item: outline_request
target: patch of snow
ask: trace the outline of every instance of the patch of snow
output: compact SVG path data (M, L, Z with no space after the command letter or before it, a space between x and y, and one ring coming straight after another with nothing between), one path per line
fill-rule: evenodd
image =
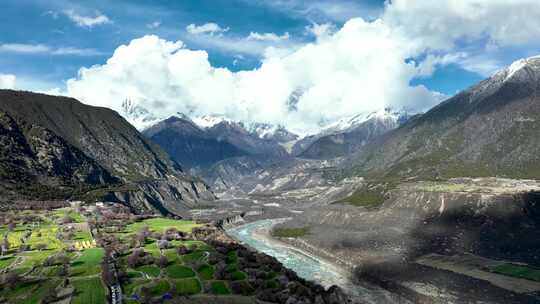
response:
M192 118L192 121L200 127L203 128L210 128L220 123L225 121L227 122L231 122L233 121L229 119L222 115L203 115L205 116L196 117Z

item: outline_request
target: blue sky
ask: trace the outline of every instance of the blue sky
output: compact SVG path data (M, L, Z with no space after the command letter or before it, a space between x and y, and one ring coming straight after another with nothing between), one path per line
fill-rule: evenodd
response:
M128 99L158 120L178 112L194 115L220 114L237 120L281 124L303 134L317 131L326 124L359 113L369 113L387 107L414 112L423 112L443 100L489 76L518 59L540 54L540 3L536 0L507 1L475 0L395 0L391 1L371 0L186 0L179 1L105 0L70 1L63 0L3 0L0 13L0 87L39 91L74 97L88 104L109 107L121 113L123 101ZM138 128L144 128L144 122L124 116ZM298 94L295 108L290 106L291 97Z
M205 49L209 54L209 60L215 67L224 66L234 71L254 68L260 65L260 57L252 54L237 54L228 50L209 47L191 38L185 29L187 25L214 22L229 29L227 35L238 36L245 36L252 32L289 33L297 42L308 42L314 39L305 35L305 27L315 22L320 23L330 22L339 27L349 18L359 16L369 20L376 18L384 9L384 1L365 1L361 3L350 2L354 8L327 14L316 9L306 12L301 6L274 4L265 1L231 0L137 1L51 1L29 0L9 0L3 1L0 21L3 25L0 43L9 44L43 45L52 49L71 48L81 50L79 54L54 55L49 52L26 52L4 51L0 57L0 73L16 74L20 86L30 89L45 90L54 87L63 87L64 81L75 76L80 67L104 63L112 54L115 48L136 38L148 34L156 34L167 40L183 40L190 49ZM413 83L425 84L428 88L447 94L451 94L483 78L477 73L466 71L455 64L439 68L431 77L416 79ZM69 9L83 16L95 17L101 15L107 16L110 22L90 27L78 25L65 14Z

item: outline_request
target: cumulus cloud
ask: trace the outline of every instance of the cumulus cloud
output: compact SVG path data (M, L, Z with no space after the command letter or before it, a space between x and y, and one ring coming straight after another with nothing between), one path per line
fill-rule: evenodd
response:
M78 13L73 10L67 10L63 12L70 20L74 22L77 26L82 27L91 28L95 26L108 24L113 22L105 15L100 13L101 12L96 12L94 16L88 16L82 15Z
M286 32L282 35L278 35L274 33L265 33L251 32L247 38L248 40L252 40L271 41L276 42L280 41L287 40L291 37L290 36L288 32Z
M401 0L394 0L387 3L383 17L384 21L409 39L413 40L421 47L428 47L434 49L451 49L457 41L468 40L487 39L489 43L504 46L526 44L537 39L540 35L540 6L538 0L518 0L514 1L500 0L484 0L462 1L447 0L431 1Z
M327 37L334 33L336 31L336 27L334 24L330 23L326 23L320 24L314 23L310 25L305 27L306 32L314 36L318 39L322 39Z
M16 76L11 74L0 74L0 89L15 89L16 85Z
M86 56L91 56L102 55L103 53L98 51L95 49L82 48L68 47L61 47L57 48L42 44L29 44L9 43L7 44L0 44L0 52L8 53L27 54L38 54L61 55Z
M186 27L186 31L189 33L194 35L205 34L213 35L218 34L222 34L230 30L228 29L230 28L223 28L218 25L218 24L212 22L200 25L191 24Z
M195 115L218 113L242 121L258 121L283 124L300 133L314 132L319 128L321 122L330 121L355 113L372 111L388 106L413 110L423 110L439 102L438 96L422 86L410 86L409 82L417 73L417 66L405 61L411 54L405 42L394 36L389 28L381 22L366 22L361 19L352 19L338 31L327 39L308 44L286 54L273 53L264 58L260 67L254 70L234 72L224 68L215 68L210 65L207 52L187 49L181 41L174 42L161 39L156 36L146 36L119 47L106 64L81 69L78 77L67 81L68 94L91 104L110 107L119 111L123 100L128 99L162 117L178 112L191 113ZM294 112L289 110L288 100L293 92L302 92Z
M129 44L120 46L105 64L80 69L78 76L67 81L67 94L88 103L120 110L123 99L128 99L159 117L167 117L176 112L183 112L193 115L220 114L236 120L281 124L296 132L304 134L318 131L322 124L355 114L375 111L387 106L414 112L427 110L446 96L419 85L410 85L413 79L430 76L440 65L457 64L466 69L487 75L499 66L498 62L460 48L456 45L465 41L481 48L529 43L540 36L540 5L531 5L537 1L523 0L510 2L499 0L450 1L427 1L395 0L386 4L385 11L378 20L369 21L359 18L350 19L340 28L327 24L314 24L306 29L317 38L313 42L297 45L288 44L288 40L268 41L280 36L260 34L234 38L221 34L228 30L211 23L202 26L190 25L187 29L199 43L207 47L216 47L237 54L259 54L262 63L257 69L234 72L226 68L216 68L210 64L207 51L188 49L182 41L168 41L152 35L132 40ZM292 94L295 99L295 107L289 107ZM509 11L515 12L518 17L508 15ZM524 25L518 25L517 18L521 19Z

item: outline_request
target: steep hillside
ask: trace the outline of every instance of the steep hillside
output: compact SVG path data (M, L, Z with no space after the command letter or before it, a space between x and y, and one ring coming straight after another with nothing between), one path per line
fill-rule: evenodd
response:
M305 147L299 156L304 158L319 159L327 159L349 155L379 136L398 127L405 117L403 114L395 113L394 114L387 110L379 112L373 113L364 118L356 123L354 121L350 121L347 127L329 131L327 135L324 133L313 138L311 143L304 144ZM297 152L302 150L302 143L298 142L296 146Z
M143 132L143 134L159 145L169 153L173 159L190 168L199 166L202 167L207 167L218 161L232 157L247 155L247 152L242 150L231 144L225 141L219 140L197 126L192 121L173 116L151 127Z
M69 184L74 179L88 185L108 185L107 189L102 187L82 194L73 192L72 194L87 199L102 199L106 197L125 203L139 211L146 210L160 211L166 213L172 210L178 211L175 204L191 205L200 199L212 199L213 196L202 182L182 172L180 166L169 158L167 154L144 138L138 131L112 110L85 105L73 99L26 92L0 90L0 109L20 125L36 129L61 143L76 155L76 160L68 162L61 158L56 161L57 166L64 168L64 171L39 169L32 162L32 155L22 156L27 165L29 174L34 170L39 180L46 180L42 184L50 183L55 178ZM6 140L22 142L35 142L39 135L22 130L16 139L11 138ZM102 172L103 178L91 178L96 170ZM94 163L95 169L83 171L82 176L80 167L87 168ZM111 178L106 176L113 176L120 184L110 185ZM5 155L26 155L5 150ZM39 191L28 196L32 199L39 195ZM52 146L42 145L58 153ZM40 158L43 152L38 152L36 157Z
M396 130L388 133L364 148L348 162L347 166L354 167L352 174L394 177L414 177L419 179L444 178L460 176L501 176L523 178L540 178L540 101L538 93L540 86L540 57L534 57L516 62L510 67L449 99L425 114L415 118Z
M46 199L57 196L61 193L68 194L76 189L82 190L104 185L117 183L118 179L111 176L109 172L79 150L51 132L37 125L27 123L19 119L15 119L6 113L0 111L0 192L3 196L16 198L34 194L38 199Z
M207 169L221 160L244 156L250 156L263 158L287 156L287 153L277 140L259 135L269 135L247 130L242 123L215 118L211 121L209 116L198 125L186 116L173 116L143 131L144 135L161 146L166 151L170 154L172 158L189 168Z

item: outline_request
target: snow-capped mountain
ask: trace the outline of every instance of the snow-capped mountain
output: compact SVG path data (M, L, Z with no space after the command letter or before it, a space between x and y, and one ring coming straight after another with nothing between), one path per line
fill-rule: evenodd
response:
M408 118L410 114L404 110L396 111L391 108L385 108L378 111L356 114L352 116L345 118L339 120L326 126L321 130L320 134L328 135L329 134L342 132L353 129L365 122L372 119L385 120L394 120L398 122Z
M268 140L274 140L280 143L285 143L299 139L297 135L287 130L284 126L265 123L246 123L230 119L222 115L203 115L205 116L194 117L190 119L200 127L204 129L209 129L215 126L223 123L225 124L236 125L251 134L256 136L261 139Z
M200 127L203 128L210 128L214 126L223 122L232 123L236 121L229 119L223 115L215 114L213 115L207 115L192 117L191 120ZM182 114L183 115L187 117L186 115Z
M357 114L337 121L326 126L322 129L320 133L305 137L294 144L291 150L293 155L309 158L332 158L345 155L352 152L374 138L384 133L397 127L409 119L411 115L405 111L396 111L390 108L385 108L375 112Z
M244 156L259 158L280 158L288 155L277 138L287 139L293 136L281 128L268 126L264 128L260 125L258 129L252 125L246 126L246 124L228 119L220 115L209 115L191 118L184 114L179 113L150 127L143 131L145 135L158 144L171 155L171 157L188 168L208 168L217 162L226 159Z
M122 103L119 113L122 116L129 122L139 130L143 130L146 129L162 120L161 118L155 116L146 109L140 106L135 104L131 99L125 99Z

